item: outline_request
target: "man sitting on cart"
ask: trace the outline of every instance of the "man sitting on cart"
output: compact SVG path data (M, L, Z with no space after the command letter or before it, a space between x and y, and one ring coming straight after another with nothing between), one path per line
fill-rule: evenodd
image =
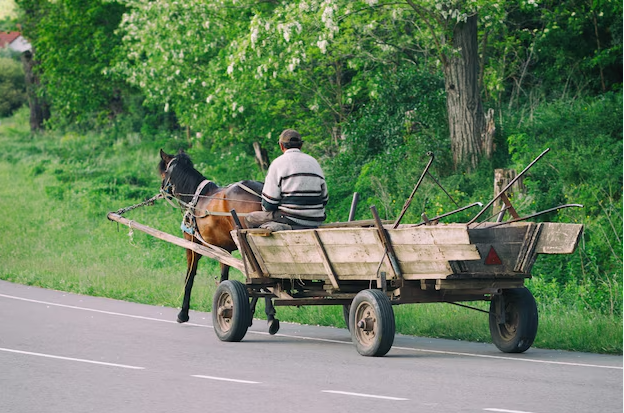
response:
M328 199L328 194L324 174L317 160L301 151L303 142L299 133L292 129L286 129L280 134L279 145L283 154L274 160L269 167L262 194L262 211L253 211L244 218L248 228L264 228L276 231L281 230L315 228L319 226L326 218L325 209Z

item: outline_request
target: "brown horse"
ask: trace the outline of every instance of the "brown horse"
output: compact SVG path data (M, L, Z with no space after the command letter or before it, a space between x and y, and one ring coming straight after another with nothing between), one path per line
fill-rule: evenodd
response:
M162 178L161 190L178 200L186 211L182 226L185 239L201 244L205 242L222 248L231 253L238 248L229 233L236 227L229 211L234 210L240 214L261 210L260 196L264 183L256 181L243 181L224 187L220 187L207 179L195 169L189 156L181 150L175 155L166 154L161 148L160 154L161 158L158 168ZM190 298L199 259L203 256L187 248L186 253L187 262L186 281L182 306L176 320L180 323L189 321ZM270 334L275 334L279 328L279 322L275 317L275 311L270 298L266 298L265 305ZM220 263L221 271L220 281L228 280L230 266Z

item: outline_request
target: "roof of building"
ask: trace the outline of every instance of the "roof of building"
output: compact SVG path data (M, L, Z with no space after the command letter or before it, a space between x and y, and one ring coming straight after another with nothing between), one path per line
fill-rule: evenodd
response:
M22 35L20 34L22 33L15 31L11 32L0 32L0 48L4 48L8 46L18 38Z

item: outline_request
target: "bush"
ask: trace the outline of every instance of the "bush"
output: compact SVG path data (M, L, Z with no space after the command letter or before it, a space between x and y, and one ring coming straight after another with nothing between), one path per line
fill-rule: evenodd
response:
M569 304L579 300L586 309L597 310L606 314L622 315L622 184L622 93L578 100L563 100L540 106L531 119L520 123L508 138L513 161L518 165L528 164L533 156L548 147L552 150L526 174L524 182L530 195L530 212L542 211L562 204L579 203L584 205L583 209L571 208L541 216L540 220L579 223L586 225L577 255L569 256L546 256L539 259L532 273L544 279L541 285L549 286L548 292L558 285L559 290L553 295Z
M0 57L0 117L8 117L16 110L25 104L27 100L24 71L20 62L8 57Z
M445 114L445 104L443 80L440 74L423 71L411 66L405 66L392 73L379 73L375 80L379 93L359 109L356 115L344 128L346 138L343 151L325 165L330 193L330 202L328 210L328 220L345 221L348 214L353 192L358 192L361 198L356 219L370 219L369 205L375 204L383 218L394 217L401 208L403 201L410 193L427 160L426 151L435 151L436 159L433 170L445 175L451 160Z

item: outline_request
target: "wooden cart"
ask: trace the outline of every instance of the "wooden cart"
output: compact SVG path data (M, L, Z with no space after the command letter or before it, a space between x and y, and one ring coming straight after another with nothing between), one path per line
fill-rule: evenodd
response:
M539 254L570 254L575 250L582 230L582 224L516 222L482 223L472 227L467 224L405 224L394 227L377 219L325 225L317 229L272 232L264 229L237 229L231 232L243 258L238 259L217 247L199 245L128 220L111 212L109 218L237 268L245 274L245 282L230 280L222 282L215 292L212 315L216 334L222 341L241 341L246 334L258 298L270 296L276 306L327 305L343 305L351 336L358 352L366 356L383 356L391 349L395 334L394 305L416 303L490 301L489 326L493 342L503 352L523 352L532 345L537 332L538 314L534 297L524 285Z

